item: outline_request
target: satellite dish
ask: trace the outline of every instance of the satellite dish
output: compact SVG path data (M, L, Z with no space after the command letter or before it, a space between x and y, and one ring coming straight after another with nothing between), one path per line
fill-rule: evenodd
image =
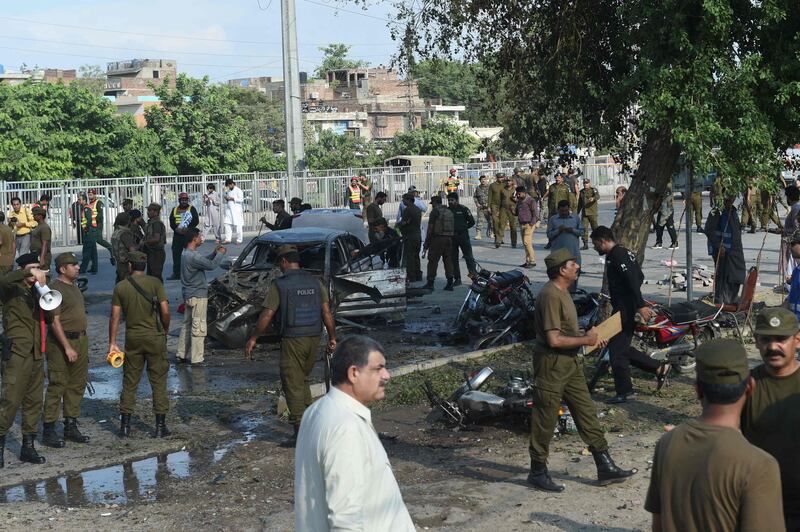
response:
M46 286L41 286L38 282L35 283L35 287L40 296L39 307L46 311L51 311L59 307L62 301L62 295L58 290L53 290Z

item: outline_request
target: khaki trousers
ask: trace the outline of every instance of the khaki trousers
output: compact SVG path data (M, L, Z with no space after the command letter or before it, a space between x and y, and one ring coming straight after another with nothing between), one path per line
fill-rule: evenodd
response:
M189 351L191 363L199 363L204 361L204 343L207 332L207 312L208 298L191 297L185 303L184 319L181 327L176 357L180 359L185 359L187 350Z
M533 236L535 229L535 225L526 224L522 224L521 228L522 236L522 242L525 249L526 264L532 264L536 262L534 249L532 243Z

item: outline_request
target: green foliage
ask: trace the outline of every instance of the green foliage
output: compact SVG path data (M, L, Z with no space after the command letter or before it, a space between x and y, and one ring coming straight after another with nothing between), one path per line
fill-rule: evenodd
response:
M426 122L421 128L397 134L387 148L385 154L386 158L398 155L431 155L452 157L454 161L465 161L478 150L480 144L465 128L448 119L438 119Z
M467 109L462 113L461 118L469 121L472 126L487 126L496 124L495 115L491 107L492 98L489 84L484 79L484 72L480 64L436 59L417 62L410 69L410 77L418 82L420 97L427 99L441 99L444 105L464 105Z
M176 80L175 89L170 89L166 83L155 89L163 105L148 108L145 112L147 128L155 132L166 151L171 154L179 174L243 172L248 170L248 155L251 151L253 141L246 133L244 119L236 114L236 101L231 97L229 88L221 85L213 86L208 84L208 78L194 79L182 74Z
M132 175L161 173L172 169L151 136L139 136L130 116L116 116L111 105L80 85L23 83L15 86L0 85L0 177L7 180L67 180L90 177L114 177L123 171ZM130 142L135 142L140 154L128 150Z
M354 60L347 57L351 47L342 43L332 43L326 46L317 49L323 53L322 61L315 71L315 77L319 79L325 79L327 71L334 70L339 70L364 67L369 66L368 62L360 60Z
M380 160L372 143L362 138L351 135L339 135L331 131L322 131L317 141L306 146L306 167L311 170L332 169L355 167L368 167L380 164Z
M100 65L83 64L78 68L78 78L71 83L85 88L97 96L103 96L106 82L106 75Z

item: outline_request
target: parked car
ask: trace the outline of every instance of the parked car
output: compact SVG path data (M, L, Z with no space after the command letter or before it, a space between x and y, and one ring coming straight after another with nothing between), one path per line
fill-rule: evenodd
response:
M351 233L333 228L303 227L265 233L251 240L225 273L209 283L208 335L232 349L245 345L262 309L262 303L272 280L282 275L275 262L278 247L290 243L298 248L301 267L319 277L327 288L331 297L331 307L336 317L352 318L400 313L406 310L406 273L404 268L386 268L378 253L370 254L363 241ZM280 330L273 326L264 336L275 338Z

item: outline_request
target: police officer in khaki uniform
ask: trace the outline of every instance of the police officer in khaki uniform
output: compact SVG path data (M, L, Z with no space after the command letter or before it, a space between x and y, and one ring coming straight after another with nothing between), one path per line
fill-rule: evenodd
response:
M754 185L750 185L743 194L743 198L741 224L743 228L749 225L750 227L749 233L756 233L756 226L760 219L761 215L761 195Z
M142 373L146 365L148 379L151 386L155 419L154 437L164 437L170 435L166 425L166 415L169 410L169 402L166 388L169 365L167 360L166 335L169 329L170 317L168 302L163 285L157 278L145 275L147 256L139 251L128 252L129 265L129 276L116 285L113 293L109 335L109 352L125 352L123 368L123 387L120 398L120 410L121 416L120 437L130 437L130 420L136 404L136 394ZM125 350L120 349L116 343L121 312L126 316Z
M769 229L769 222L772 221L782 233L783 229L783 226L778 216L777 209L777 204L775 200L775 195L766 190L761 190L761 205L762 205L760 221L762 231L767 232Z
M34 207L32 210L33 219L37 222L37 226L31 230L30 237L30 250L38 254L39 260L40 268L44 270L49 270L52 262L52 255L51 251L52 239L52 230L46 222L47 211L41 207Z
M482 240L482 231L483 225L485 222L487 228L486 233L488 238L493 237L493 231L491 213L489 209L488 198L489 186L485 175L479 176L479 185L475 188L473 198L476 210L476 231L475 240Z
M116 265L116 282L118 283L128 277L129 265L128 253L137 249L134 232L130 229L130 214L123 212L116 215L114 226L114 231L111 238L112 252Z
M443 206L441 197L435 195L431 200L432 210L428 224L426 238L422 248L428 253L427 272L425 289L433 290L438 267L439 259L443 262L447 283L443 290L453 291L454 271L452 261L452 249L455 232L455 222L453 214L448 208Z
M406 268L407 276L407 282L413 282L422 281L422 274L420 262L421 236L421 224L422 212L415 204L415 199L413 193L405 193L402 198L404 208L402 212L401 218L397 225L403 238L403 260Z
M141 248L147 255L147 275L155 277L163 282L162 274L166 256L165 250L166 240L166 228L164 223L160 219L161 205L157 203L151 203L147 208L148 219L144 233L144 238L141 244Z
M636 470L623 470L615 465L608 452L608 445L597 418L597 413L589 393L583 370L583 359L578 350L583 346L592 346L599 342L597 333L592 329L583 334L579 329L576 310L568 289L577 281L580 267L568 250L562 248L551 253L545 260L549 280L540 291L535 304L534 323L536 342L533 355L534 395L530 442L531 469L528 479L529 483L542 490L561 492L565 486L554 483L549 474L547 467L549 447L558 419L558 412L563 397L578 428L579 434L594 456L600 485L621 481L634 474Z
M5 224L5 214L0 211L0 275L3 275L12 271L16 252L16 244L13 231Z
M245 359L252 360L252 352L259 338L267 331L275 316L279 313L281 332L280 372L282 385L295 435L287 443L294 444L303 414L312 401L309 385L309 376L317 360L321 332L324 325L328 335L327 349L332 352L336 345L335 323L329 304L329 296L320 279L300 268L300 257L296 246L284 245L277 250L276 264L283 273L281 277L272 281L263 304L264 309L261 313L255 328L244 349Z
M703 227L702 196L703 184L702 179L695 178L692 182L691 190L692 190L689 200L693 212L696 228L696 232L703 233ZM684 204L686 204L685 198L686 194L684 190L682 193L684 197ZM687 224L692 223L689 220Z
M592 231L598 227L598 223L597 219L598 211L599 192L596 188L592 187L589 179L583 179L584 186L581 190L578 202L578 214L582 216L582 224L584 229L583 236L583 250L588 249L588 242L590 230L590 225Z
M757 388L748 374L747 352L737 340L710 340L696 350L696 392L702 407L701 415L684 423L663 435L657 443L652 463L650 484L644 508L652 514L652 530L692 531L734 530L783 531L784 526L781 504L780 474L778 464L773 457L747 442L744 435L744 422L740 433L740 412ZM796 461L790 465L797 470ZM790 430L797 432L795 424Z
M495 248L499 248L504 243L503 240L506 226L501 223L502 190L504 190L506 177L504 173L497 173L495 182L489 185L488 196L488 203L491 214L492 220L495 243Z
M517 229L516 202L516 188L514 180L507 180L501 193L500 224L504 229L507 224L510 229L510 239L512 248L517 248L517 238L518 240Z
M63 253L55 258L55 266L58 277L49 284L50 289L59 291L62 295L61 305L50 313L51 321L47 338L46 347L48 382L43 412L43 425L42 444L59 448L65 445L64 440L80 443L86 443L90 440L78 430L77 419L80 415L80 406L88 376L88 341L86 333L87 323L83 296L79 288L74 284L79 275L79 261L73 253ZM62 409L63 400L64 432L62 439L56 431L56 422Z
M0 394L0 468L4 465L3 454L7 434L14 422L18 408L22 405L21 429L22 435L20 461L40 464L45 462L45 458L39 455L34 446L42 404L44 378L43 341L41 334L43 316L38 304L39 297L33 286L36 282L43 286L46 282L45 273L39 268L38 254L31 252L17 258L18 270L0 276L0 300L3 304L3 322L4 334L0 367L2 375L2 390Z

